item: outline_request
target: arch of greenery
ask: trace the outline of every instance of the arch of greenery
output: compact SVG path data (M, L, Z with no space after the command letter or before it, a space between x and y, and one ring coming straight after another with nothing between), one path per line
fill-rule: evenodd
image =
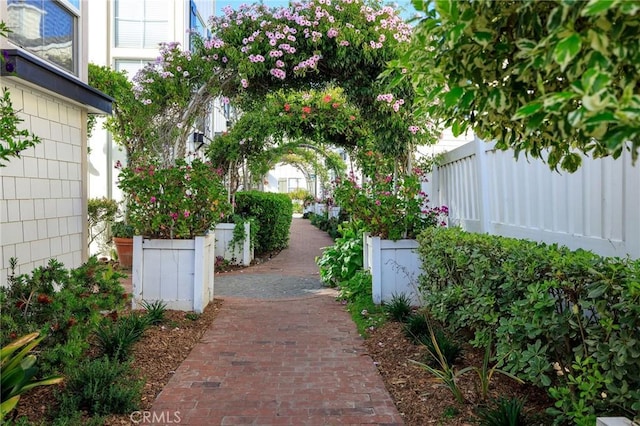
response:
M242 111L241 117L228 133L214 139L210 145L209 156L223 167L232 166L234 161L274 156L273 148L286 149L294 141L306 140L343 147L354 154L363 149L374 149L400 161L406 159L414 146L432 140L424 122L417 122L412 110L414 92L410 83L395 85L392 93L378 77L390 61L401 52L400 46L409 42L411 30L394 9L375 2L356 0L309 0L284 8L271 9L259 4L224 10L226 15L210 19L211 40L196 40L192 51L183 51L178 44L164 44L156 62L145 67L134 79L133 91L136 101L146 107L129 126L128 139L131 162L141 156L156 155L168 164L185 154L185 142L196 120L203 115L213 99L220 97ZM154 153L149 150L149 139L155 140Z

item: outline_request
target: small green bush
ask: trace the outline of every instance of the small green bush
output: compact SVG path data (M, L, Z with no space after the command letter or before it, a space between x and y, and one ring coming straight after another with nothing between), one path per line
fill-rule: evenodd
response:
M84 411L92 415L120 414L129 413L137 409L139 404L143 383L136 379L133 371L129 363L124 363L105 357L85 360L76 368L68 370L66 374L66 385L63 392L58 395L60 415Z
M255 191L236 192L236 213L245 218L254 217L259 226L256 238L255 249L257 253L267 253L273 251L284 249L288 246L290 229L292 219L293 209L291 201L287 194L271 193Z
M362 232L357 226L351 225L346 225L340 228L340 232L342 236L336 239L334 245L324 248L322 256L315 259L320 269L320 277L323 283L330 287L335 287L352 278L357 271L363 269L363 241Z
M434 318L454 329L469 327L474 334L472 345L486 348L495 332L496 354L503 369L546 389L556 401L555 416L577 423L592 423L598 413L633 416L640 412L640 310L640 260L601 257L587 251L495 236L468 233L456 228L427 229L419 238L423 273L420 277L420 289L427 308Z
M430 330L428 321L426 317L423 313L415 313L407 318L404 328L405 333L406 337L413 341L415 343L420 343L424 339L429 339L430 334Z
M141 304L142 307L145 311L145 318L147 323L151 325L155 325L160 324L164 321L166 313L167 307L166 303L160 300L150 303L143 300Z
M434 333L435 345L430 335L421 335L418 340L421 344L425 345L431 354L437 353L435 346L436 344L448 366L452 367L456 363L462 352L462 347L457 343L455 339L449 337L441 328L435 327L433 331ZM428 355L427 363L433 362L431 355Z
M517 398L502 398L497 399L491 406L480 408L478 412L479 422L480 426L525 426L529 424L525 415L524 408L524 400Z
M99 348L104 356L109 358L121 361L127 360L134 344L141 338L144 331L149 324L147 319L143 316L138 315L133 312L125 316L119 317L115 322L108 318L104 319L102 324L96 329L95 334Z
M411 313L411 301L410 297L403 293L399 294L394 294L390 302L384 305L384 309L387 314L395 321L400 322L404 322L408 318Z

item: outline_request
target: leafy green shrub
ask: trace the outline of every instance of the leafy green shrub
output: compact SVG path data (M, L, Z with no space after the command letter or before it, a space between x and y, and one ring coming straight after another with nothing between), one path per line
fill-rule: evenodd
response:
M429 339L430 333L430 327L428 321L426 317L423 313L416 313L408 317L404 326L405 335L411 340L415 343L419 343L425 338Z
M496 355L505 370L539 386L555 389L551 395L557 399L555 415L576 422L589 422L599 413L630 415L640 411L640 349L637 344L640 327L640 260L604 258L583 250L572 251L565 247L487 235L471 234L455 228L445 229L427 229L420 237L420 251L423 273L420 278L420 287L426 306L433 317L454 329L468 326L474 333L472 345L486 348L495 332Z
M249 223L249 234L250 248L253 249L255 248L259 227L257 220L253 217L246 217L246 218L236 214L231 217L231 222L235 224L231 241L229 243L230 248L233 252L236 246L241 248L241 244L245 241L246 236L245 233L245 223Z
M341 283L340 288L339 298L346 302L348 310L361 335L365 336L368 331L383 324L385 320L385 315L382 307L373 303L372 292L372 279L371 275L368 271L358 270L351 278Z
M156 325L161 323L164 321L167 308L166 303L160 300L150 303L143 300L141 304L142 307L145 311L145 318L147 323L151 325Z
M4 419L7 413L14 409L23 393L35 387L40 386L56 384L62 382L62 377L57 376L53 376L41 379L34 378L39 369L35 366L36 360L36 356L29 353L41 342L42 337L38 338L39 333L35 332L21 337L1 348L0 349L0 391L1 395L0 404L0 422Z
M345 225L339 228L342 236L336 239L334 245L329 247L324 248L322 256L315 259L320 269L320 277L323 283L331 287L337 286L353 277L356 272L363 268L363 241L362 232L357 226L351 225Z
M90 414L103 415L107 414L130 413L138 408L143 382L136 379L133 371L129 363L124 363L105 357L85 360L76 368L71 369L66 372L66 385L64 391L57 396L60 403L59 411L61 414L85 411Z
M404 322L411 313L411 299L406 294L403 293L399 294L394 294L390 302L384 305L384 309L387 314L394 320L400 322Z
M270 193L256 191L236 192L236 213L245 218L253 217L259 225L257 232L255 249L257 253L265 253L286 248L289 242L289 235L291 222L293 213L291 200L286 194Z
M109 358L121 361L125 361L128 357L134 344L141 338L144 331L149 324L147 319L143 316L130 313L131 314L118 318L115 322L106 317L101 325L95 330L98 346L104 356Z
M525 426L529 424L524 412L524 400L517 398L504 398L500 397L493 406L483 407L478 410L479 423L483 426Z
M462 352L462 348L455 340L451 338L440 328L434 328L433 333L435 340L431 338L430 334L419 336L419 343L425 345L431 354L438 353L434 345L437 345L444 359L449 366L453 366L460 356ZM428 359L427 362L434 361Z
M87 338L102 318L100 311L120 309L126 301L124 291L119 279L124 275L118 273L109 265L102 264L92 257L83 265L76 269L68 270L60 263L54 259L50 260L47 266L38 267L30 274L16 275L12 273L9 277L9 285L0 289L0 317L2 325L0 329L0 344L4 345L18 336L38 331L48 336L39 344L41 368L46 373L61 371L67 366L75 365L88 348Z

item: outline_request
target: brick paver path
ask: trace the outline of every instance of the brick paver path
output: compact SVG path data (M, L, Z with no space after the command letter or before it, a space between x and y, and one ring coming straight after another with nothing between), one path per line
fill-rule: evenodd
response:
M216 298L223 289L225 302L215 321L154 402L152 413L157 419L164 418L183 425L334 425L353 424L399 425L403 423L371 359L364 351L362 340L344 307L334 299L336 294L318 287L318 270L314 260L322 247L333 243L326 235L302 219L293 219L290 247L268 262L233 274L215 275ZM254 298L247 289L254 287ZM268 290L257 288L266 283Z

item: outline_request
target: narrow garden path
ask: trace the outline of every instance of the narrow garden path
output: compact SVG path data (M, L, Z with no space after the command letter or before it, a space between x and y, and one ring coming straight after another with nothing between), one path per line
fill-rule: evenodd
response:
M320 252L321 247L333 244L329 237L302 219L293 219L290 246L270 261L247 269L215 276L216 297L224 299L223 307L210 328L154 402L152 412L159 416L179 416L181 425L329 425L352 424L399 425L403 423L372 360L366 353L355 326L342 305L335 301L335 293L321 287L314 259Z

